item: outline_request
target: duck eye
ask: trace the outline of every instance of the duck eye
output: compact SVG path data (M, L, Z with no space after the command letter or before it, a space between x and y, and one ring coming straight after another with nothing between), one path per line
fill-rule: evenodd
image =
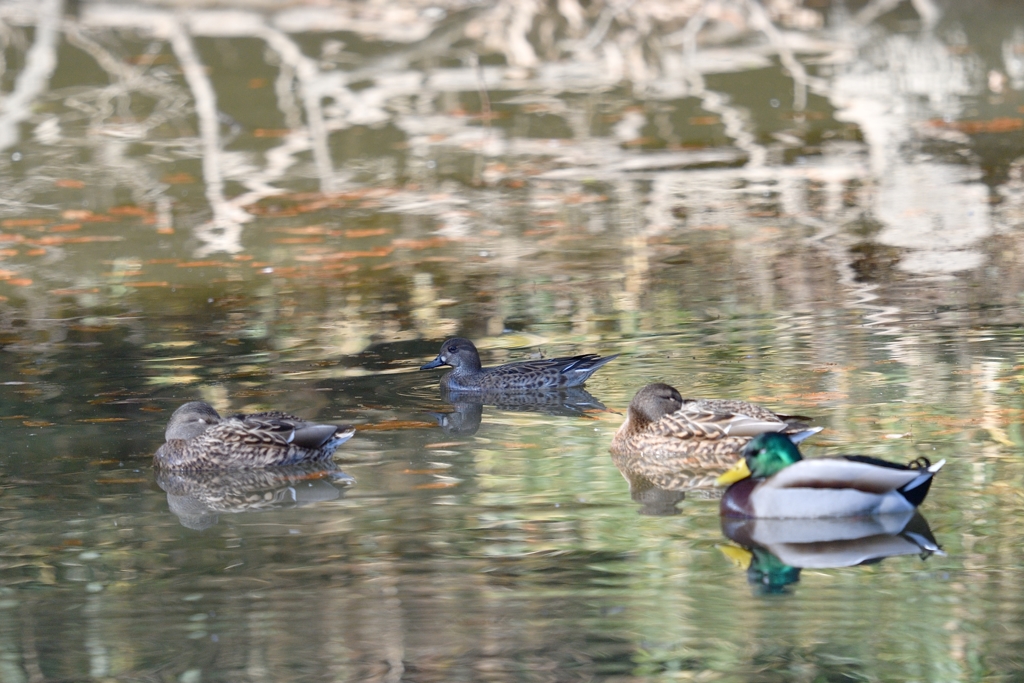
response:
M448 348L448 352L451 353L456 353L457 351L457 347L455 346L449 346Z

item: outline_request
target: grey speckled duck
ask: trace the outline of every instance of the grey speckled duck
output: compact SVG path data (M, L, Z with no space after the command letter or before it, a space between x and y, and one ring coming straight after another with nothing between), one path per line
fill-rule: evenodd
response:
M447 364L454 369L441 377L442 389L453 392L480 391L528 391L562 389L582 386L597 369L617 357L617 355L603 357L593 354L516 362L490 368L482 368L478 351L471 341L461 338L453 338L444 342L436 359L421 366L421 370L432 369Z
M667 384L655 383L643 387L633 398L628 409L626 419L613 437L611 451L621 469L642 474L660 488L675 490L708 485L709 475L718 474L735 464L741 451L751 438L764 432L783 432L798 442L818 432L821 428L810 428L803 422L810 418L780 415L758 405L736 400L708 399L684 399L677 390Z
M203 401L185 403L172 414L165 433L166 441L154 455L154 464L161 469L179 471L250 469L329 460L335 449L354 435L354 428L309 423L297 417L278 412L269 412L221 417L213 407Z

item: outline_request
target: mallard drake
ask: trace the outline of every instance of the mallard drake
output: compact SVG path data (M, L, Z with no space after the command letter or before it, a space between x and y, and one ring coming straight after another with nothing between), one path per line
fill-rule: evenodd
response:
M213 407L201 400L183 404L172 414L165 432L165 442L154 455L154 464L159 468L178 471L250 469L329 460L335 449L354 435L354 428L323 424L313 424L294 416L279 412L265 412L245 415L240 414L222 418Z
M478 351L472 341L462 338L453 338L445 341L435 359L421 366L421 371L447 365L454 369L441 376L441 388L453 392L484 391L502 391L507 392L564 389L583 385L597 369L614 359L617 355L603 357L593 354L516 362L489 368L482 367Z
M755 438L744 448L742 460L718 479L719 485L731 484L721 499L722 516L776 519L803 519L878 515L911 511L921 504L928 493L933 476L944 466L944 460L933 465L925 458L919 458L906 466L866 456L849 456L804 460L794 442L786 434L766 433Z
M798 442L816 433L822 428L808 428L805 417L780 415L758 405L736 400L702 399L684 399L676 389L666 384L654 383L646 386L636 393L629 406L625 420L613 437L611 451L620 468L640 472L661 489L693 488L689 482L711 485L710 475L719 475L735 463L737 455L753 436L766 432L787 432Z

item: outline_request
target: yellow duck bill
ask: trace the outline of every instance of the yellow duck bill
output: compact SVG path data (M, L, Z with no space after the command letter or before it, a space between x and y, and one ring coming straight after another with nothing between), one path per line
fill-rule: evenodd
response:
M718 477L716 481L717 485L722 486L728 485L745 479L751 476L751 472L745 458L742 458L730 469Z

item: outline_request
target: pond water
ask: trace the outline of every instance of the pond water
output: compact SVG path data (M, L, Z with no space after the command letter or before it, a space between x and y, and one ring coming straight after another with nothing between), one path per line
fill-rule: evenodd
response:
M0 434L0 680L248 681L1019 680L1023 666L1024 395L1024 11L1013 3L897 2L519 2L117 3L0 1ZM634 391L650 381L670 382L686 395L743 398L814 417L825 430L805 444L810 456L853 451L904 462L920 456L947 460L917 518L822 532L832 544L785 543L787 530L722 528L714 490L664 491L622 477L607 449ZM283 471L256 478L159 478L150 463L172 410L189 399L205 399L225 413L275 409L358 428L336 454L336 472ZM541 406L448 404L439 394L437 371L417 371L454 334L475 339L487 364L579 353L621 354L592 378L583 397Z

